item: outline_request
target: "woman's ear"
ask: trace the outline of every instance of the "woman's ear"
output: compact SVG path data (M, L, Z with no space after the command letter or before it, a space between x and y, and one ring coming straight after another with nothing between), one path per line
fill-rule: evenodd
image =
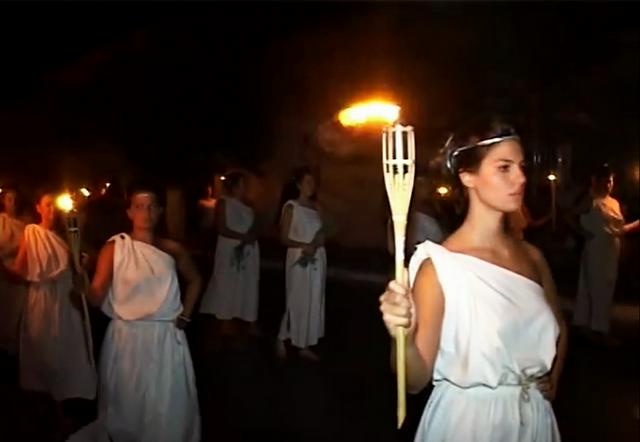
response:
M468 188L474 188L475 186L475 175L469 172L461 172L459 175L460 180L463 185Z

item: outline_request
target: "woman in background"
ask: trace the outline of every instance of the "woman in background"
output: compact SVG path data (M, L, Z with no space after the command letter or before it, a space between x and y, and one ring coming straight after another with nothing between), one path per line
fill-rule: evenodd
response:
M280 357L286 357L286 348L284 343L287 339L298 350L301 357L311 360L318 360L317 354L310 349L324 336L325 292L325 284L327 264L324 245L325 239L322 217L316 199L316 182L309 168L304 167L295 171L283 194L284 203L281 214L280 225L280 240L287 249L285 268L286 298L286 310L282 319L278 339L278 353Z
M580 216L580 224L586 236L586 240L582 252L578 289L573 324L593 334L593 338L602 343L614 343L609 336L610 311L614 295L618 271L618 263L622 237L626 234L639 229L639 220L626 224L618 201L611 195L614 179L612 170L605 164L595 171L592 177L592 204L588 211Z
M248 324L250 333L258 335L257 325L259 301L259 288L260 254L256 231L255 213L246 199L245 176L239 172L233 172L226 175L224 182L225 196L218 201L216 209L216 225L218 236L213 272L200 306L200 313L212 314L225 323L237 318ZM226 324L222 331L229 331L230 327Z

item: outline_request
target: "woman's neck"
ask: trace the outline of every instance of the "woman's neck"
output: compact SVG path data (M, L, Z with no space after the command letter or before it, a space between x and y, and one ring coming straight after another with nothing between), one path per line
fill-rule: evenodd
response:
M155 236L152 230L144 229L136 229L134 228L130 235L132 239L150 244L153 244Z
M40 227L41 227L46 230L51 230L53 225L53 222L51 221L41 220L40 225L39 223Z
M475 205L470 205L467 215L460 229L467 241L470 248L494 248L504 243L509 239L509 235L505 232L504 223L505 213L484 207L472 207Z

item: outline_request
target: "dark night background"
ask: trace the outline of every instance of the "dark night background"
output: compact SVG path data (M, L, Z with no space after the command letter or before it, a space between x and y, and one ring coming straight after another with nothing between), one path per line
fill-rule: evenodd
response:
M270 2L206 3L202 2L116 3L95 2L30 3L3 3L0 7L0 50L2 61L0 84L0 175L37 180L67 178L71 171L80 179L156 167L153 173L174 180L208 177L221 161L255 168L281 147L273 129L292 114L319 123L356 99L378 93L402 104L404 118L416 125L420 139L436 144L465 115L485 108L511 114L530 147L550 156L549 147L566 142L573 144L577 176L597 161L609 159L624 172L628 163L638 157L638 30L630 3L479 3L427 2L403 3ZM85 164L91 171L78 172L77 164Z
M571 180L559 181L560 214L572 205L576 187L585 192L589 170L598 163L609 160L618 174L614 192L631 221L638 218L639 98L640 57L638 15L632 2L352 2L84 2L0 2L0 185L16 183L21 190L48 182L77 186L151 175L177 187L198 188L229 166L243 166L271 179L258 180L263 195L279 193L283 178L272 172L279 162L294 162L323 125L347 104L377 95L400 103L404 120L415 126L420 152L434 153L452 129L468 116L488 110L509 114L522 136L530 158L530 173L542 177L532 212L542 216L550 207L548 174L561 147L572 145ZM409 416L402 435L394 432L395 396L386 332L380 320L377 299L384 285L329 275L327 287L327 336L320 346L323 362L313 367L300 361L276 363L270 339L277 333L285 302L282 246L261 238L261 322L267 338L239 350L209 331L206 319L196 318L190 329L205 441L377 441L410 440L426 400L425 394L409 398ZM612 326L624 342L621 347L598 348L573 336L563 382L554 406L564 441L638 441L638 293L637 263L640 238L636 232L624 241ZM379 157L367 163L336 157L321 164L332 168L333 194L334 207L342 208L344 237L384 232L385 210L376 219L375 179L379 177ZM16 367L0 360L0 440L47 440L30 434L49 435L55 423L34 418L33 408L18 389ZM548 256L567 315L574 302L580 247L565 240L575 234L561 221L557 232L547 225L533 232L533 240ZM346 274L351 271L384 276L392 266L382 239L371 238L377 250L328 244L330 267ZM196 237L190 246L206 282L212 267L211 245ZM96 225L115 220L105 231L117 226L116 205L95 212ZM93 419L92 409L79 407L84 420ZM364 224L352 216L357 211L369 216ZM98 320L94 336L102 336ZM382 208L383 183L378 192Z

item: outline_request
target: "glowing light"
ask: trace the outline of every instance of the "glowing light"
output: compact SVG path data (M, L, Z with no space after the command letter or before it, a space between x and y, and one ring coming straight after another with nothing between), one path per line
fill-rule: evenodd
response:
M226 179L226 178L224 175L220 177L221 182L222 181L225 181Z
M80 187L80 192L81 192L83 196L88 198L91 194L91 193L87 188L83 187L81 189Z
M74 206L74 201L69 193L63 193L56 198L55 203L58 208L59 209L64 212L67 213L73 210Z
M442 197L443 197L449 194L450 191L448 187L444 186L439 186L436 190L437 193Z
M111 184L110 182L106 182L105 185L106 188L108 188L112 185Z
M356 104L341 111L338 116L340 123L344 126L357 126L372 122L379 123L391 124L398 120L400 111L400 106L391 103L375 100Z
M557 176L554 173L550 173L547 177L548 180L552 182L557 180Z
M0 195L3 191L3 190L0 186Z

